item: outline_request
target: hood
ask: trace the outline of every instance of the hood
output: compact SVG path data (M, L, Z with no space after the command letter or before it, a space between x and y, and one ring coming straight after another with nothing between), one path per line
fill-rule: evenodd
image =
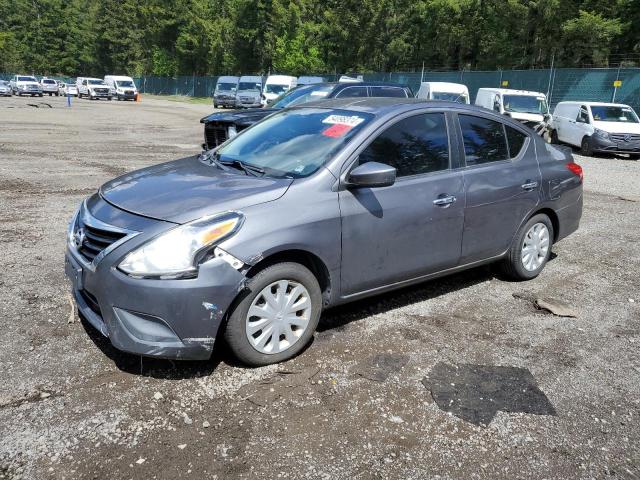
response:
M621 133L640 134L640 123L609 122L597 121L593 122L594 127L609 133Z
M267 108L251 108L253 109L237 110L229 112L215 112L205 117L200 120L201 123L220 122L239 124L252 124L260 120L270 114L279 111L279 109Z
M109 203L128 212L156 219L179 223L184 223L211 214L232 210L238 210L256 204L269 202L280 198L286 191L293 180L250 176L234 171L227 172L201 162L196 156L150 167L129 173L104 184L100 189L100 195Z
M542 122L544 120L544 116L541 114L522 113L516 112L506 112L514 119L520 121Z

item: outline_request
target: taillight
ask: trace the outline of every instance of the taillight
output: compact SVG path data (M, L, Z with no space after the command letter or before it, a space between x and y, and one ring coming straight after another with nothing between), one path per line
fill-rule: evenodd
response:
M584 177L583 172L583 170L581 166L573 162L570 162L566 164L567 169L577 176L579 176L581 182L582 182Z

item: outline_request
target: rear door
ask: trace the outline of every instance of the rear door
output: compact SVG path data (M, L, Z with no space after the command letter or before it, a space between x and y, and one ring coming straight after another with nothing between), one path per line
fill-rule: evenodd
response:
M510 245L513 237L521 223L539 202L541 178L533 140L526 129L505 124L493 118L479 114L458 114L458 127L465 160L464 177L466 194L465 221L462 244L461 263L464 264L490 258L504 253Z
M459 260L464 216L464 194L462 172L451 167L457 165L458 155L447 133L453 129L450 116L441 111L406 115L387 126L359 149L358 159L348 167L348 171L359 164L374 161L394 166L397 170L397 179L394 185L381 188L342 189L339 194L342 222L342 297L396 283L455 266Z

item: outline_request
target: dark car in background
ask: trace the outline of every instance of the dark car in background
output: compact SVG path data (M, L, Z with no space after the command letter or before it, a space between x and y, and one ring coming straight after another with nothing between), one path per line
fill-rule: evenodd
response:
M454 103L384 98L350 99L306 103L274 113L217 149L195 156L135 171L108 182L82 203L69 225L65 268L79 312L118 349L142 355L183 359L208 359L217 339L224 339L238 359L252 366L281 362L299 353L311 340L323 309L484 264L498 262L513 279L526 280L538 277L551 255L552 245L578 229L582 211L582 171L569 152L549 144L521 123L488 110Z
M391 83L371 82L355 82L353 83L318 83L298 87L288 92L266 108L257 108L227 112L216 112L201 119L204 126L204 140L203 149L207 150L216 147L233 136L269 115L284 108L309 102L332 98L353 98L386 97L409 98L414 97L408 86Z

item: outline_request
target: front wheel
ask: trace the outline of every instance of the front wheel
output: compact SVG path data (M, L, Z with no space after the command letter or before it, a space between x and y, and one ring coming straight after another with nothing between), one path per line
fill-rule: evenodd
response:
M559 144L559 140L557 130L552 130L550 134L550 143L555 145Z
M585 136L582 140L581 145L581 149L580 153L584 156L592 156L593 154L593 148L591 138L587 136Z
M501 265L504 273L514 280L527 280L535 278L540 274L550 257L554 233L553 226L548 216L544 214L537 214L530 219L520 228L511 247Z
M312 337L317 326L322 308L322 294L317 280L313 273L300 264L287 262L273 265L261 271L248 281L247 288L232 309L228 319L224 337L231 350L240 361L250 366L261 366L280 362L290 359L302 350Z

